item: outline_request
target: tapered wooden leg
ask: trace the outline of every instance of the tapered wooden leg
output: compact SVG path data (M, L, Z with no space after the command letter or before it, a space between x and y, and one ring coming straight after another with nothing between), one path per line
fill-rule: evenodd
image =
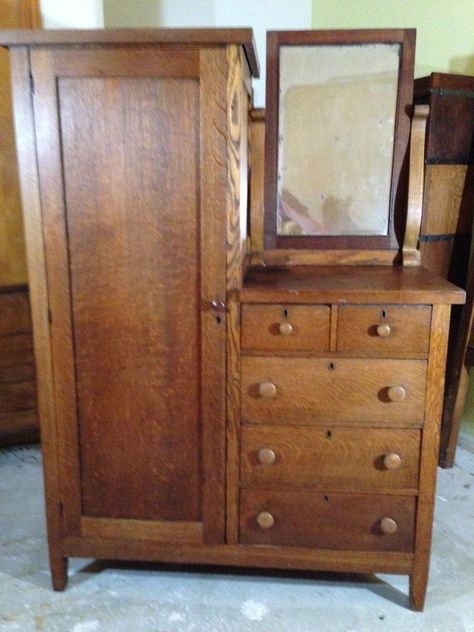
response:
M413 610L418 611L423 611L424 608L426 595L428 578L428 567L420 570L415 570L410 577L409 588L410 605Z
M67 585L68 575L68 558L63 556L58 552L54 551L50 549L50 565L53 589L56 591L63 591Z

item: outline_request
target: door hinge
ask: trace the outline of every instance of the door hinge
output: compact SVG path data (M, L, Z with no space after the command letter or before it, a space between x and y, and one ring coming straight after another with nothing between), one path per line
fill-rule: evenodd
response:
M30 92L33 94L35 94L35 86L34 77L31 71L30 71L29 75L30 87Z

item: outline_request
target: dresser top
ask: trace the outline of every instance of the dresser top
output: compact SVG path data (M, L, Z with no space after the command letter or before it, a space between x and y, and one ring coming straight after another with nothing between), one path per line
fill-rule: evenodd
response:
M93 45L97 46L112 45L125 45L174 44L196 46L210 46L243 45L252 75L259 78L259 65L252 28L203 28L191 29L141 28L139 29L102 29L84 30L76 29L64 30L48 29L0 30L0 46L4 47L23 46L52 46Z
M352 303L454 304L463 304L465 299L464 291L422 267L360 266L299 266L290 268L262 267L252 268L248 271L240 295L243 302L293 303L308 302L345 304Z

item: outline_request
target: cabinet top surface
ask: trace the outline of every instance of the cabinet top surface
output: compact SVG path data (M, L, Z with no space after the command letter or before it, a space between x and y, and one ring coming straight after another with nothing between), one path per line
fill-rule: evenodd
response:
M263 267L250 269L246 277L240 296L243 302L281 302L294 303L305 302L348 303L384 303L463 304L465 299L465 291L421 267L363 266L297 266L290 268Z
M259 65L252 28L201 28L193 29L145 28L143 29L100 29L86 30L74 29L66 30L46 29L0 30L0 46L4 47L25 46L62 46L93 45L97 46L112 45L143 45L158 44L208 46L243 45L253 77L259 77Z

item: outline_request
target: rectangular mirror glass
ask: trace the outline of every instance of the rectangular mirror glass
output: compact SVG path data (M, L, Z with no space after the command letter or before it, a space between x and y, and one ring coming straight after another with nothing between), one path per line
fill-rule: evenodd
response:
M416 32L412 29L351 30L271 31L267 33L267 68L265 134L264 239L264 250L304 251L309 255L320 250L333 251L328 257L335 257L337 251L379 251L381 258L395 256L403 239L407 201L407 166L413 97L413 76Z
M389 230L390 200L401 43L379 44L369 43L354 45L282 45L279 49L279 91L277 207L277 236L376 236L387 235Z

